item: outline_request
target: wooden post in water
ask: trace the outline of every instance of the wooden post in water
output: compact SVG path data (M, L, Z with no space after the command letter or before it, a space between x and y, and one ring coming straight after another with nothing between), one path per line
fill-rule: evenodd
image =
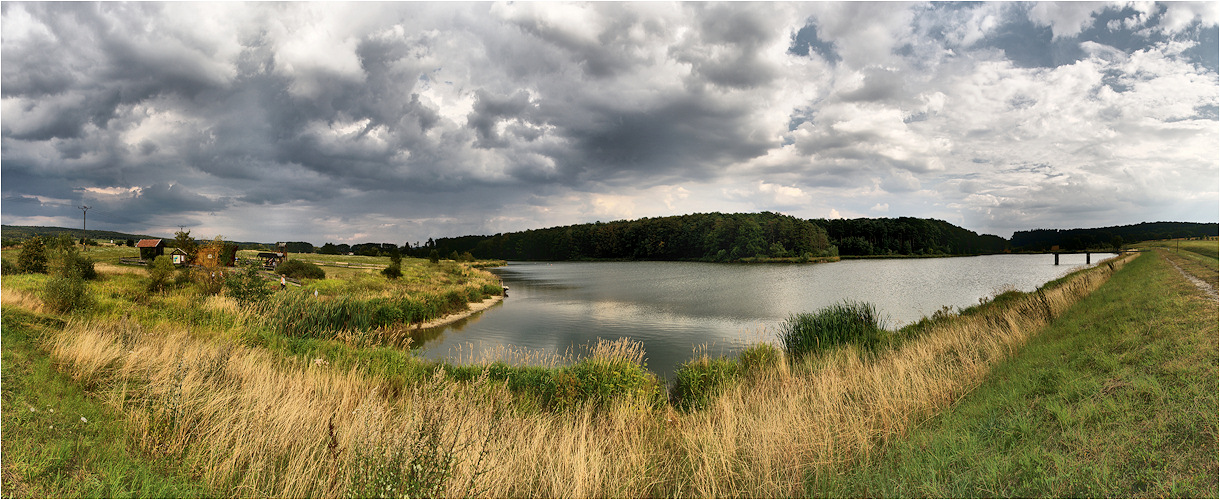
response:
M1054 253L1054 265L1058 266L1059 264L1059 253Z
M1086 265L1091 264L1091 254L1090 252L1086 252Z

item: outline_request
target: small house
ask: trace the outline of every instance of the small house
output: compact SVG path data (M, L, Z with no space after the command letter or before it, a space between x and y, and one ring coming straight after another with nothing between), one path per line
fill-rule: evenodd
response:
M173 264L179 266L186 264L188 256L186 252L178 248L173 248L169 253L171 256Z
M137 242L135 246L139 249L140 259L146 261L151 260L158 256L164 255L165 245L164 241L161 239L142 239Z

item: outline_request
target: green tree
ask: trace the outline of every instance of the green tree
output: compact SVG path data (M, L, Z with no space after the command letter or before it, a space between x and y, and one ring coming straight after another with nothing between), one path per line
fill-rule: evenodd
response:
M326 242L318 251L319 254L332 255L339 255L340 253L339 247L332 243Z
M35 235L23 243L21 251L18 256L17 266L21 273L46 273L48 259L46 246L42 237Z
M194 262L199 246L195 239L190 236L190 230L185 231L179 231L175 233L174 243L176 247L186 253L186 262Z

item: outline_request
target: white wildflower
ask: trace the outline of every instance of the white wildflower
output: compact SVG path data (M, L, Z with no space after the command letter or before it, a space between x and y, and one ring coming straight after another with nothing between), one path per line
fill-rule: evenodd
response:
M80 419L83 423L87 423L88 422L86 418L83 416L82 415Z

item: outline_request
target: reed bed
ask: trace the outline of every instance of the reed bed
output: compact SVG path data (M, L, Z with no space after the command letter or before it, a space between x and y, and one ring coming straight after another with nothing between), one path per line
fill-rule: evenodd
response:
M281 358L254 347L197 338L173 327L75 320L47 340L50 351L72 375L100 392L129 417L132 432L141 435L145 453L173 455L216 489L238 496L299 497L377 496L600 497L762 497L815 495L838 463L863 458L972 389L996 362L1012 355L1033 334L1103 282L1127 260L1114 260L1041 289L948 321L935 321L923 332L890 350L871 352L851 344L792 362L783 359L731 381L699 411L684 412L632 391L550 412L524 408L507 385L484 376L456 383L443 373L397 390L358 369L333 370L324 359L301 361ZM638 362L639 346L607 343L595 354L610 369Z

